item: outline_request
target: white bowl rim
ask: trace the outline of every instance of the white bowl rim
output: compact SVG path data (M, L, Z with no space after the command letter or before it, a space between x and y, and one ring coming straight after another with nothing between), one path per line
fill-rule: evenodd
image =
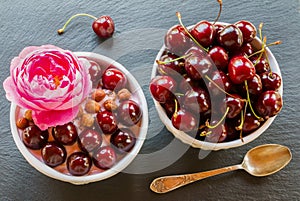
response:
M175 137L179 139L184 143L188 144L195 148L199 148L205 150L211 150L215 151L223 149L235 148L246 144L254 140L260 136L272 123L275 119L277 115L272 117L265 121L261 127L252 133L247 135L248 136L243 137L243 142L240 138L232 141L219 143L214 143L203 141L198 140L185 133L182 131L178 130L173 126L171 121L166 114L164 110L158 101L157 101L152 97L159 116L161 120L166 127ZM271 70L276 73L281 77L282 77L280 69L276 59L268 47L265 49L269 59ZM157 75L157 65L156 60L159 60L166 49L166 46L163 44L155 59L151 75L151 79ZM256 36L251 43L256 43L261 46L261 40ZM283 80L278 91L282 97L283 95ZM228 25L230 23L217 22L217 24ZM187 27L189 29L193 27L194 25Z
M135 145L131 151L114 166L110 169L103 171L104 172L89 175L79 176L74 176L65 174L58 171L48 166L31 154L20 138L18 130L16 126L16 118L15 114L18 106L12 102L10 112L10 125L13 138L19 150L26 160L31 165L40 172L49 177L62 181L67 182L78 185L85 184L89 183L103 180L113 176L120 172L128 166L133 160L140 150L146 138L148 127L148 109L146 99L143 91L137 81L133 76L124 66L110 58L96 53L88 52L74 52L76 56L80 57L84 57L103 61L112 64L123 72L127 77L130 82L137 91L139 98L140 103L143 109L142 121L138 138Z

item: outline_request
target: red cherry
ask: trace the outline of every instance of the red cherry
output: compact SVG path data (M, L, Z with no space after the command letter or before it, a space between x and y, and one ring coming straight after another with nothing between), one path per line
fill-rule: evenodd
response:
M234 84L240 84L244 82L244 81L252 78L255 74L255 68L251 61L245 57L243 56L234 56L230 61L228 67L228 74L231 80Z
M115 29L114 22L111 17L107 15L102 15L104 16L101 16L93 22L92 27L94 32L101 38L108 38L112 36L114 32Z
M114 32L115 28L114 23L111 17L106 15L101 16L98 18L95 17L95 16L83 13L82 13L71 16L70 18L69 18L62 28L57 31L59 35L60 34L63 34L65 29L70 22L75 18L81 16L85 16L94 19L93 23L92 24L93 31L101 38L108 38L112 36Z
M262 85L265 91L268 90L277 90L281 85L281 78L277 73L271 72L273 73L265 72L260 75L262 83Z
M233 94L230 96L226 96L225 103L226 103L225 106L230 108L227 114L227 118L234 118L238 115L240 114L244 107L245 103L245 102L242 98L242 97L237 94Z
M207 47L211 45L214 39L216 31L214 25L209 22L204 20L205 21L200 21L200 22L196 24L190 32L191 34L202 46Z
M263 86L261 78L258 74L254 74L256 75L252 77L253 78L247 80L248 88L249 93L255 95L259 95L263 90ZM246 91L245 86L243 84L243 89L245 93Z
M112 167L116 162L117 161L117 157L115 152L114 149L109 146L102 146L104 147L100 147L93 155L93 161L95 166L101 169L108 169Z
M223 28L219 33L218 31L218 43L230 51L237 49L238 49L242 46L243 42L243 37L242 33L239 28L235 25L227 25L227 26Z
M185 59L185 68L187 73L191 79L196 80L201 80L203 76L210 73L213 67L213 65L209 57L201 56L196 56L192 55Z
M260 115L266 119L267 119L270 117L274 116L279 113L281 109L283 104L281 95L277 91L269 90L271 91L266 91L261 94L258 99L255 106L256 106L256 109L259 114Z
M258 128L259 128L260 124L260 121L254 116L252 112L247 112L249 113L246 113L242 129L243 132L247 134L248 133L250 133L254 131Z
M68 157L67 162L67 168L71 174L76 176L80 176L84 175L88 173L92 165L92 161L90 157L87 153L81 152L74 152Z
M177 84L174 79L169 76L156 76L151 80L149 88L150 88L150 91L154 99L161 103L165 103L167 101L171 99L173 99L173 92L175 92L177 85Z
M250 42L255 38L256 34L257 30L256 32L256 27L250 22L248 21L242 20L235 23L235 25L241 30L243 37L243 42L246 43Z
M104 134L110 134L114 133L117 129L118 128L117 123L117 122L114 115L109 111L99 111L101 112L97 113L97 120L100 127L100 128Z
M175 128L184 132L189 132L194 130L197 128L197 124L196 117L191 113L183 109L179 109L178 111L174 113L171 119L172 123Z
M209 96L208 92L203 89L199 87L197 88L192 89L188 91L187 91L184 97L184 107L191 112L196 113L194 114L204 113L208 111L211 107L210 97Z
M127 83L127 79L125 75L119 70L118 69L109 67L110 68L106 69L102 76L102 83L104 88L111 90L115 90L120 89L125 87Z
M139 104L132 100L124 100L126 101L122 101L117 110L117 115L119 122L125 125L126 126L132 126L138 123L140 120L142 116L142 111L139 105Z
M136 138L134 134L130 129L123 128L121 129L120 129L111 136L110 141L114 148L120 153L125 153L130 151L134 146L136 142Z
M157 70L159 74L164 75L169 75L171 76L185 73L184 63L184 59L177 60L175 61L171 61L179 57L174 54L168 53L164 55L163 55L158 62L158 65Z
M256 70L256 73L259 74L266 72L269 72L270 68L268 61L263 57L259 57L261 58L259 60L257 56L252 56L254 57L250 57L250 59L254 65Z
M183 55L185 51L189 49L192 45L192 42L188 35L186 33L184 29L181 25L175 25L169 29L165 36L164 42L167 49L172 53L178 55Z
M209 56L215 64L218 69L224 71L226 70L229 60L229 58L226 50L223 48L219 46L215 46L211 48L208 53Z
M213 94L214 95L219 95L222 93L223 93L220 89L227 91L225 92L230 92L232 88L233 85L231 81L227 75L222 71L219 71L217 70L213 72L211 77L211 81L209 81L207 86L209 90L209 92ZM217 84L219 87L219 88L216 86Z

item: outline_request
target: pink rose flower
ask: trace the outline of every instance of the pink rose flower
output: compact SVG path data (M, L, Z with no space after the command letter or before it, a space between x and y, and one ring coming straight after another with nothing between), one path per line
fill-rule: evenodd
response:
M79 105L83 100L90 93L92 88L92 84L89 72L90 63L85 59L79 59L71 52L52 45L45 45L39 47L31 46L24 49L19 55L12 60L10 68L10 76L4 81L3 85L6 92L7 99L21 107L32 110L32 116L35 123L42 131L52 126L62 125L71 121L75 118L79 110Z

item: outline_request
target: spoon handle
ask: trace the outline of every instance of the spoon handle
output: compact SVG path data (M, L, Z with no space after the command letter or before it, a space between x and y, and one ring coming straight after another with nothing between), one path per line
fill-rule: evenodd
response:
M177 175L169 176L165 176L154 179L150 185L150 189L155 192L158 193L165 193L176 189L183 186L202 179L216 175L232 171L239 169L243 169L241 165L232 165L234 166L230 166L217 169L203 172L189 174Z

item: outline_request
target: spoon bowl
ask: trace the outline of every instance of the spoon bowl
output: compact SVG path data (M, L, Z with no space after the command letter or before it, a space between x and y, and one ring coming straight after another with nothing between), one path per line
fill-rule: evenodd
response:
M292 155L290 151L287 147L281 145L273 144L268 144L264 145L258 146L248 151L246 155L242 164L243 169L247 171L250 174L254 176L267 176L272 174L280 170L286 166L290 161L292 157Z
M257 177L266 176L273 174L277 172L283 168L291 161L292 157L291 150L287 147L282 145L274 144L265 144L253 148L247 152L242 163L240 164L217 169L204 172L188 174L168 176L161 177L154 179L150 186L151 190L157 193L165 193L174 190L178 188L202 179L227 172L239 169L243 169L252 175Z

